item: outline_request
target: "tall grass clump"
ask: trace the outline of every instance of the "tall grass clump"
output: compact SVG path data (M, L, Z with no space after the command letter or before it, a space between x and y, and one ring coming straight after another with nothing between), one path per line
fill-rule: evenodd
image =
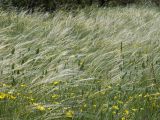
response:
M76 120L158 120L160 117L160 59L160 13L157 9L150 7L138 7L132 6L130 7L100 8L92 7L76 10L73 12L66 12L61 10L57 11L53 14L44 14L36 12L32 14L25 14L28 12L23 12L17 13L14 11L7 12L0 10L0 119L5 120L67 120L71 119Z

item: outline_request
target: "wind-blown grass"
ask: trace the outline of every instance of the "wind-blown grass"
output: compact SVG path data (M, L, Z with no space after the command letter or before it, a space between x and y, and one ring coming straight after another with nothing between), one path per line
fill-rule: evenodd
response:
M52 120L56 119L63 120L67 119L82 120L159 120L160 116L160 68L160 12L154 8L141 7L139 8L133 6L122 8L118 7L114 8L96 8L92 7L78 10L72 12L58 11L53 14L44 14L40 13L28 14L25 12L16 13L15 11L11 12L0 11L0 119L7 120Z

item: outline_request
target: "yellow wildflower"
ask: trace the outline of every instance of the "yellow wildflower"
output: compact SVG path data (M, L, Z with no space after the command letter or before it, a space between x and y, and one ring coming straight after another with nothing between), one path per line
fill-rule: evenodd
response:
M41 111L45 111L45 107L41 105L37 105L36 108L36 109Z
M74 114L74 111L70 110L66 112L65 115L67 118L73 118Z
M16 97L12 95L3 93L0 93L0 99L2 100L6 98L10 99L14 99L12 100L16 99Z
M128 109L127 111L126 109L124 112L125 115L128 115L129 113Z
M26 87L28 85L24 84L19 85L22 87Z
M119 110L119 107L117 105L113 105L112 108L112 109L117 110Z
M0 100L2 100L6 98L7 97L6 94L2 93L0 93Z
M34 108L40 111L45 111L45 107L44 106L37 103L34 103L32 104L36 107Z
M53 84L54 85L56 86L59 85L60 81L54 81Z
M126 120L123 116L121 120Z

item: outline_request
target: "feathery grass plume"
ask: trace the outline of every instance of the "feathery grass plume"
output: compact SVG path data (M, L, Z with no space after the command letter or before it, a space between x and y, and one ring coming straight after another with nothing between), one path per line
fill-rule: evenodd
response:
M14 11L10 11L10 18L7 12L0 10L0 99L0 119L22 119L27 120L31 119L38 120L46 120L55 119L62 120L73 119L78 120L82 119L93 120L120 120L145 119L152 120L160 118L159 114L160 104L159 100L160 66L160 43L159 39L160 33L160 12L155 7L143 7L130 6L126 7L102 8L91 6L72 12L68 12L59 10L52 14L36 12L32 14L25 14L28 12L19 12L18 14Z

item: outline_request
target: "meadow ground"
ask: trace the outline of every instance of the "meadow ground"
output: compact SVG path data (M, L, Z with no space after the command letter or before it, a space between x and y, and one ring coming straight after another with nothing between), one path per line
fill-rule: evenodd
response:
M78 120L160 120L160 12L157 8L151 7L141 7L131 6L129 7L102 8L90 7L68 12L60 10L52 14L45 13L38 13L28 14L24 12L17 13L14 11L7 12L0 10L0 120L71 120L69 119Z

